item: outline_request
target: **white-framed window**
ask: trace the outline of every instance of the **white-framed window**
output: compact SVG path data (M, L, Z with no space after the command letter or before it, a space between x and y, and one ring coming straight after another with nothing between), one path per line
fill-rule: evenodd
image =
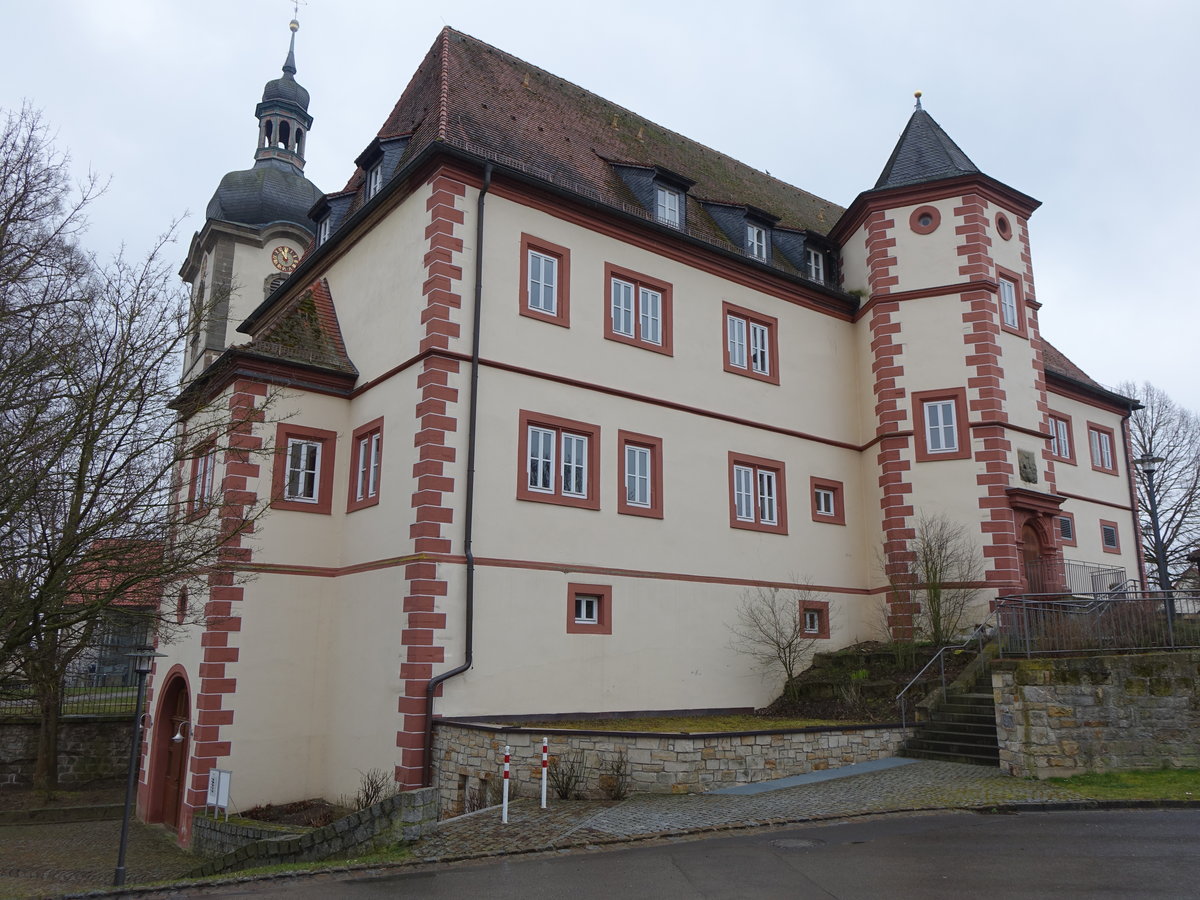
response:
M678 191L658 185L655 191L655 214L658 221L676 228L681 227L681 213L682 197Z
M821 616L819 610L804 610L804 631L808 634L818 634L821 630Z
M745 522L754 522L765 525L778 525L777 492L777 474L772 470L740 465L734 465L734 490L736 514L738 520Z
M366 196L368 200L374 197L382 187L383 166L382 160L371 167L368 171L366 177Z
M316 242L318 246L326 242L330 236L332 215L327 214L321 218L317 224Z
M551 315L557 315L558 281L558 258L530 249L528 253L528 308Z
M1093 467L1106 471L1115 471L1112 434L1106 430L1095 427L1089 427L1089 440Z
M725 370L778 384L779 380L775 358L777 354L776 331L777 320L733 305L727 302L723 306L725 317Z
M836 515L836 495L833 490L825 488L816 488L814 491L814 500L816 513L820 515L832 517Z
M823 284L825 280L825 262L824 255L821 251L807 247L806 252L806 258L807 274L810 279Z
M959 449L955 404L953 399L925 401L923 405L925 424L926 448L928 453L940 453L955 452Z
M768 256L768 241L767 230L761 226L747 223L746 228L746 250L747 254L757 259L766 260Z
M579 593L575 595L575 623L583 625L597 625L600 620L600 609L602 598L597 595Z
M999 280L999 294L1001 315L1004 325L1014 329L1019 328L1020 323L1017 302L1017 292L1016 285L1011 279L1001 276Z
M528 429L528 448L527 469L529 490L546 493L559 493L567 497L586 498L588 494L588 436L531 425ZM556 470L556 454L561 461L561 471Z
M322 442L291 438L287 445L287 464L284 500L316 504L319 500L319 494Z
M1049 421L1051 433L1050 444L1050 451L1053 456L1063 459L1072 459L1072 452L1070 434L1070 425L1068 421L1059 417L1051 416Z
M663 346L663 292L613 276L610 282L610 320L612 333L640 343Z
M375 498L378 494L379 475L382 439L381 433L376 431L359 438L357 446L356 488L356 499L360 501Z
M648 447L631 444L625 444L625 501L627 505L636 507L649 508L652 502L652 450Z

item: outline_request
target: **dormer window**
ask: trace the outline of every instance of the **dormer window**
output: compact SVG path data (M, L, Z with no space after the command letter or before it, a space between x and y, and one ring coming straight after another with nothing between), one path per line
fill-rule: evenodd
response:
M825 260L824 255L821 251L807 247L806 252L806 273L808 278L813 281L821 283L825 283Z
M764 227L751 223L746 224L746 253L754 258L765 261L768 257L768 238L767 231Z
M368 200L372 198L378 193L382 186L383 172L382 160L370 168L367 173L366 180L366 196Z
M682 203L681 193L668 187L656 186L655 213L657 220L674 228L678 228L682 225L680 211Z
M332 215L327 213L317 224L316 243L319 246L326 242L330 236Z

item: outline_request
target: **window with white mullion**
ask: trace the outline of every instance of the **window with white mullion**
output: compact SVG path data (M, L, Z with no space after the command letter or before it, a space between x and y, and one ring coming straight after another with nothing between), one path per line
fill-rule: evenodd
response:
M727 332L729 361L730 365L742 368L746 367L747 320L737 316L727 315Z
M650 448L628 445L625 448L625 476L626 500L629 505L649 508L651 504L651 453Z
M528 288L529 308L552 315L557 315L557 277L558 259L530 249L528 262L529 280Z
M597 624L599 620L599 611L600 597L580 594L575 596L575 623L580 624Z
M770 375L769 329L765 326L758 323L750 322L749 326L750 340L750 353L751 367L754 372L765 375Z
M927 448L930 453L957 451L958 447L955 414L955 405L953 399L925 402L925 416Z
M379 191L382 185L382 163L378 163L367 172L367 199L373 198Z
M528 430L528 454L527 467L529 488L534 491L550 493L554 492L555 440L556 435L554 431L531 426Z
M680 226L680 193L659 186L656 190L656 218L663 223L676 227Z
M824 255L819 251L810 248L806 250L806 257L808 276L811 280L824 283L825 279L824 270Z
M758 506L759 520L762 524L777 525L776 502L776 477L774 472L760 469L757 473L758 495Z
M587 497L587 440L585 436L563 433L562 438L562 492L564 496Z
M1071 447L1067 421L1052 417L1050 421L1051 429L1051 451L1052 455L1063 458L1071 458Z
M1005 325L1011 328L1019 328L1019 320L1016 296L1016 286L1014 282L1002 276L999 280L999 291L1002 319Z
M733 466L734 482L735 514L738 520L751 522L755 521L754 482L754 470L744 466Z
M1112 443L1109 434L1091 428L1090 433L1091 452L1094 464L1105 469L1113 469Z
M356 499L361 501L375 497L378 491L378 481L380 458L381 435L377 432L360 438L358 445L358 465L356 489Z
M765 228L755 225L746 225L746 247L747 251L752 257L763 260L767 259L767 234Z
M827 489L817 488L815 492L816 510L818 514L828 516L834 516L836 511L835 504L835 495L833 491Z
M639 288L639 315L640 339L646 342L658 345L662 344L661 317L662 296L659 292L644 288Z
M614 333L631 338L634 338L634 284L615 278L612 281L612 326Z
M318 494L321 446L320 442L291 439L288 443L286 494L285 499L295 501L316 503L319 499Z

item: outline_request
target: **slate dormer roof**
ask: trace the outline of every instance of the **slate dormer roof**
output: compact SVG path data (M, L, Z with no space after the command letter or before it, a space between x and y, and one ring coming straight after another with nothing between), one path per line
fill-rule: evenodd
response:
M461 32L444 28L378 133L380 140L411 134L403 159L410 159L436 141L520 170L591 199L651 218L652 214L632 194L611 163L660 168L694 181L693 194L731 205L759 207L779 217L782 227L826 233L842 214L843 208L660 126L631 111ZM719 228L688 206L688 233L726 245ZM365 176L360 168L348 181L347 190L360 190Z
M888 161L875 185L876 190L924 183L969 174L981 174L980 170L922 107L918 98L917 105Z

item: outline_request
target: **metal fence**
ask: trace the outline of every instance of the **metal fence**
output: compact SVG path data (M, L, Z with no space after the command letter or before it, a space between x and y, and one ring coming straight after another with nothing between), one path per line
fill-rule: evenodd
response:
M1141 586L1129 582L1124 567L1063 559L1050 559L1028 562L1025 567L1026 580L1031 594L1074 593L1094 595L1126 590Z
M1194 592L1127 591L1084 594L1080 592L1066 598L1060 593L1041 596L1031 595L1003 600L997 610L996 638L1000 656L1030 656L1200 647L1200 595Z
M90 645L73 661L61 683L58 708L60 716L132 715L136 703L137 679L129 653L145 641L144 632L134 629L114 629L105 633L102 639ZM0 682L0 718L36 718L40 716L40 699L34 686L20 681Z

